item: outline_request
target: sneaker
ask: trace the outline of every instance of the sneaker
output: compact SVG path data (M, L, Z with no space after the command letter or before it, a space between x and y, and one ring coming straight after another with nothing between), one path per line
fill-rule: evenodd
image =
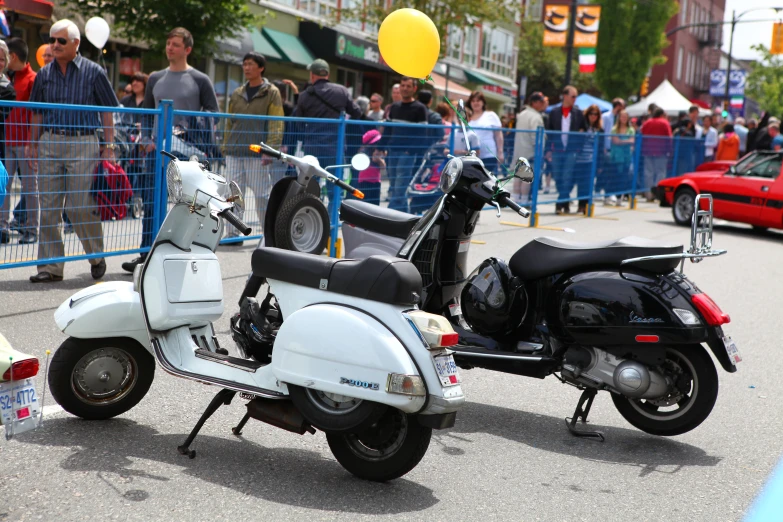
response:
M140 256L130 261L122 263L122 269L132 274L134 271L136 266L144 263L145 257Z
M613 195L605 199L604 204L607 206L617 206L618 202L618 200L617 196Z
M22 236L18 241L19 244L29 244L36 243L37 241L37 234L33 232L24 232Z
M95 265L91 265L91 275L94 280L99 279L103 277L106 271L107 266L106 265L105 260L102 259L99 263Z

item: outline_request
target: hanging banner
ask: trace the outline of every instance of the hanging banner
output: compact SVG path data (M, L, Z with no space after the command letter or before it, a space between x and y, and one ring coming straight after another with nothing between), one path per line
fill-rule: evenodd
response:
M574 29L574 47L595 48L597 44L601 7L597 5L578 5L576 9L576 17ZM547 46L562 47L566 46L569 24L569 5L547 5L545 10L544 25L544 39L543 44Z
M783 23L778 22L773 24L772 43L771 41L770 54L783 54Z
M574 37L574 47L595 48L597 45L601 7L596 5L583 5L577 7Z
M710 87L709 91L711 96L723 97L725 95L726 79L726 70L722 69L713 69L710 75ZM747 72L743 70L733 69L730 76L729 91L729 96L744 96L747 77Z

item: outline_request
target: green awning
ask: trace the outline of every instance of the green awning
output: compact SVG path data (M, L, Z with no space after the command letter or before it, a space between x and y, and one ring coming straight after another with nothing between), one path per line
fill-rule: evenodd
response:
M253 47L255 51L260 53L267 58L283 60L283 58L265 36L259 31L255 29L250 29L250 35L253 43Z
M298 65L307 66L314 61L315 58L309 50L297 36L264 27L263 34L280 54L287 60Z
M470 81L482 84L489 85L495 85L493 86L503 87L501 84L487 77L480 73L466 69L464 71L467 77Z

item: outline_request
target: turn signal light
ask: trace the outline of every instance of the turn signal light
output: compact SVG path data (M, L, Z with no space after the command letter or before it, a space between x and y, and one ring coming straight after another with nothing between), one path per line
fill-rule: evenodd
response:
M256 144L253 144L249 145L249 148L252 152L259 153L261 152L261 146Z
M692 301L696 308L701 313L708 325L713 326L719 326L723 324L727 324L731 321L729 315L723 312L719 307L707 294L701 293L693 296Z
M413 396L426 396L426 390L423 379L419 376L413 375L405 375L392 373L388 375L387 382L386 391L390 393L401 394Z
M357 189L354 189L352 193L352 195L358 199L364 199L365 196L364 193Z
M36 376L39 370L39 362L37 358L32 358L14 362L13 362L9 368L3 373L2 380L7 381L11 380L12 377L14 381L30 378Z
M425 343L428 348L432 350L452 346L458 344L459 337L447 319L441 316L436 315L421 311L414 311L407 314L408 320Z

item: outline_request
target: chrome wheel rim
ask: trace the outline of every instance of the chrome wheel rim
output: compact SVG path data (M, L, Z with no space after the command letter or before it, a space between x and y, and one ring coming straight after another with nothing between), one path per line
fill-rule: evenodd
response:
M115 403L126 397L134 387L138 377L137 366L134 359L125 351L118 348L109 347L91 351L80 359L74 368L71 383L72 390L81 401L91 405L107 405Z
M355 398L343 395L325 392L307 388L306 393L310 401L315 407L324 412L331 415L343 415L351 412L360 407L363 401Z
M360 434L349 434L345 436L349 447L354 454L365 460L384 460L393 456L403 444L407 435L408 427L408 419L406 414L399 410L390 407L381 418Z
M695 368L689 359L676 349L666 349L666 360L662 366L663 373L668 380L674 383L667 395L654 399L629 399L631 406L641 414L649 419L670 421L682 416L691 409L699 392L699 381Z
M693 198L688 194L682 194L677 197L675 204L675 210L678 220L683 221L690 221L693 215L695 203Z
M310 252L316 248L320 242L323 231L323 225L320 218L320 214L311 207L303 207L297 211L292 220L291 227L291 240L297 251L304 252Z

